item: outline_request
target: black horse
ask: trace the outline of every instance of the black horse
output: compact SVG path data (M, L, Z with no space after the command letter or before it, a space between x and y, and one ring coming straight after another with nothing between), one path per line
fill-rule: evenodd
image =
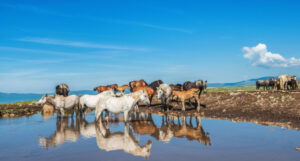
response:
M155 80L157 81L153 81L149 86L153 89L155 90L160 86L158 85L165 83L161 80Z
M256 83L256 89L259 90L261 86L262 87L263 87L264 90L267 90L268 88L269 81L267 80L257 80Z
M292 79L288 81L287 84L288 90L291 90L289 89L294 90L298 89L298 84L297 80L293 79Z

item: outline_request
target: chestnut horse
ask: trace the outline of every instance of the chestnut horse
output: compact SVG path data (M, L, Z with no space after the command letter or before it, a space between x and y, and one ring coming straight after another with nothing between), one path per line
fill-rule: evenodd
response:
M119 86L116 88L118 91L123 93L128 87L129 89L129 86L127 85L121 85L123 86Z
M133 89L139 87L145 87L149 85L143 80L138 80L140 81L133 81L129 82L130 91L133 92Z
M93 89L94 91L98 91L98 93L100 93L104 91L106 91L111 89L115 89L119 86L116 84L111 84L113 85L102 86L98 86Z
M150 105L151 107L151 104L153 97L155 93L155 91L150 87L146 86L144 87L137 87L133 89L133 92L140 91L138 90L143 90L147 92L150 102L149 106Z
M192 88L186 91L173 91L172 94L178 98L182 103L182 111L185 111L185 101L194 98L196 99L197 106L196 108L198 113L200 110L200 100L198 96L197 98L198 92L199 94L199 89L197 88Z

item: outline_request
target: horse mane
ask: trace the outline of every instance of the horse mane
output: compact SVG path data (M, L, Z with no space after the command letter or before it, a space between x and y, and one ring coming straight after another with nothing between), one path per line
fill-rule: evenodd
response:
M143 79L139 80L142 81L147 85L145 86L148 86L148 83Z
M96 87L92 90L97 91L97 89L99 86Z

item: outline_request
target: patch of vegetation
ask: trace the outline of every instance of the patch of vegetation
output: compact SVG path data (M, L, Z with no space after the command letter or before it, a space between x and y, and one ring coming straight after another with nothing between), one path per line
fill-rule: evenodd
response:
M256 87L252 85L253 86L242 86L226 87L209 87L207 88L207 92L227 92L242 91L252 91L256 90Z
M34 105L36 101L34 100L32 101L20 101L6 104L9 105Z

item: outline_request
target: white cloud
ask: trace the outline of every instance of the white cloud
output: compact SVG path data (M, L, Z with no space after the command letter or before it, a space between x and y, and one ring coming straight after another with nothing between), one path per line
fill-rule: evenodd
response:
M273 53L267 50L267 46L265 44L261 43L259 43L259 44L253 47L243 47L244 57L245 58L250 60L252 65L254 66L273 67L285 67L300 66L300 59L294 57L288 58L286 58L280 54L276 53Z
M67 46L77 47L86 48L105 49L125 50L146 51L149 49L144 48L132 47L124 46L108 45L96 43L89 42L75 41L70 41L58 39L46 38L36 38L28 37L26 38L22 38L16 39L23 42L30 42L44 44L56 45Z

